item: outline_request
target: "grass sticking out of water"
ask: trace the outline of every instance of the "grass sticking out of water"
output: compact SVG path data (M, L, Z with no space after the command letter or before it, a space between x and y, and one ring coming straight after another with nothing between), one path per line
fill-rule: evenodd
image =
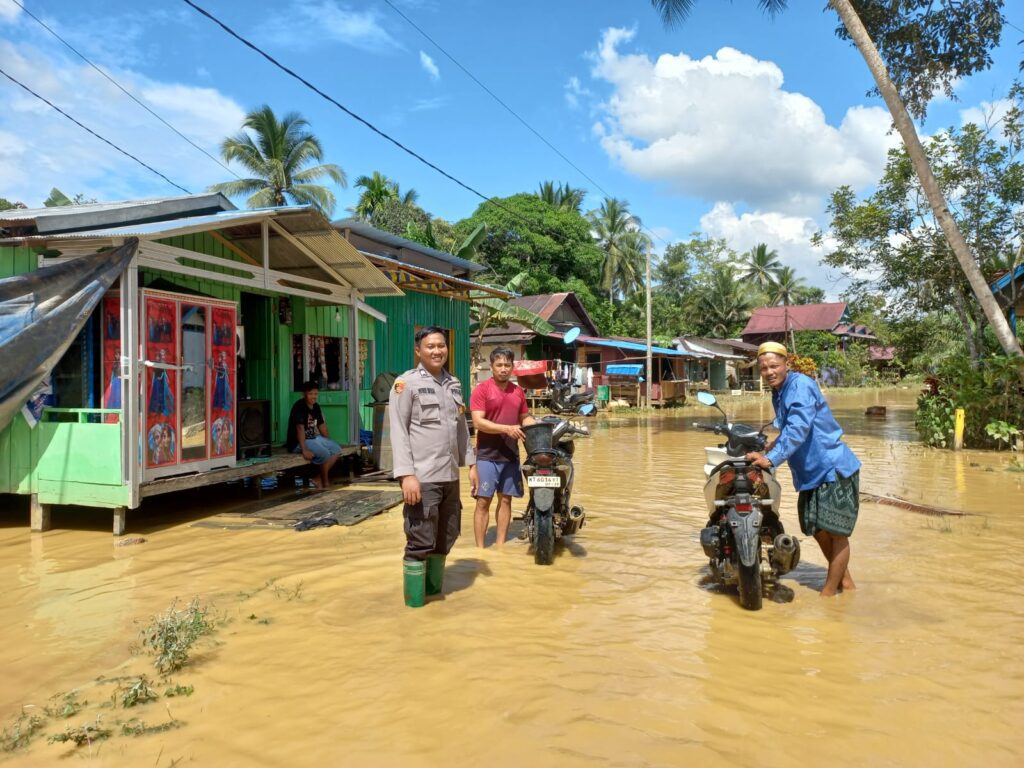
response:
M147 677L143 675L125 684L119 685L114 693L114 700L119 701L122 708L130 708L140 704L157 700L159 696L152 688Z
M150 726L137 718L133 718L121 724L121 734L127 736L140 736L155 733L161 733L179 728L184 724L176 719L172 719L164 723Z
M175 601L166 613L155 616L149 625L143 628L140 634L143 646L154 658L154 667L165 677L173 672L180 670L186 663L192 647L198 639L213 632L215 627L209 616L208 608L202 605L197 596L183 609L178 609Z
M63 743L72 742L78 747L91 744L97 741L109 738L112 734L111 730L102 726L100 715L94 721L85 723L76 727L67 726L64 732L48 736L48 743Z
M186 696L191 696L194 691L194 687L191 685L186 686L178 685L173 685L175 686L169 687L165 690L164 695L167 698Z
M26 712L24 707L18 717L9 725L0 730L0 751L11 752L27 747L31 741L38 733L45 722L45 718L37 714Z
M50 717L56 719L66 719L77 714L88 701L83 701L79 702L77 697L78 695L76 691L72 691L64 694L56 694L50 698L50 704L44 707L44 712Z

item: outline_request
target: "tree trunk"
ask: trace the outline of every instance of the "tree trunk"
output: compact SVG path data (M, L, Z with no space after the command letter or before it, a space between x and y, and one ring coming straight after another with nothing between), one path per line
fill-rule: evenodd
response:
M965 342L967 346L970 359L971 368L977 368L981 354L976 342L976 338L974 332L969 313L964 305L964 298L961 292L954 286L951 290L953 308L962 325Z
M829 5L835 9L871 71L879 91L888 107L927 198L949 244L1002 348L1008 356L1019 356L1024 354L980 269L949 210L941 190L930 168L927 157L912 120L896 88L888 76L887 69L874 44L849 0L830 0Z

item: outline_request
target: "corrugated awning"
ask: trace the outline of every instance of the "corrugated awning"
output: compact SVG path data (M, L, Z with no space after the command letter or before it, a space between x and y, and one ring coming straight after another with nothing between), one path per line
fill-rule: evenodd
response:
M437 294L466 301L491 297L506 299L513 295L507 291L410 264L371 253L360 252L377 265L386 276L397 285L408 290Z

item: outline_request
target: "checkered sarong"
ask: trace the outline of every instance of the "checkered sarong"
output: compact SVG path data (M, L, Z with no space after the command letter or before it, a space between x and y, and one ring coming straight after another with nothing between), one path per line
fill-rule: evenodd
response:
M849 477L845 478L840 477L834 482L826 482L816 488L799 492L798 501L798 510L801 529L804 534L810 536L819 530L843 536L851 535L857 519L859 508L859 470Z

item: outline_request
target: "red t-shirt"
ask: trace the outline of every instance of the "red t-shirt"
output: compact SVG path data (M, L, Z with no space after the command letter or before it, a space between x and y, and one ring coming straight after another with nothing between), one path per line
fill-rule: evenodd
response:
M523 389L513 382L508 382L504 391L500 389L493 379L487 379L473 390L470 401L470 411L483 411L485 418L497 424L510 425L519 425L521 415L528 413L528 409ZM478 430L477 435L477 458L496 462L519 461L519 452L517 441L513 438L503 435L488 433Z

